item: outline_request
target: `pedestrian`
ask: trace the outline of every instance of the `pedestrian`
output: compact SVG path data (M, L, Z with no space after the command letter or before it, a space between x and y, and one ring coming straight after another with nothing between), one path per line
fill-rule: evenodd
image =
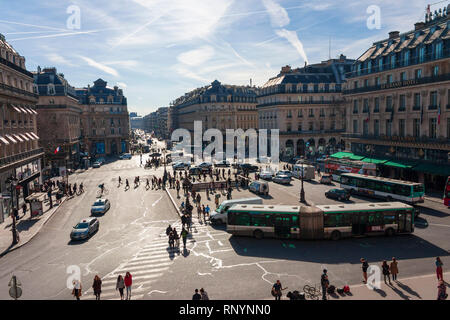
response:
M382 264L382 270L384 278L384 281L387 285L386 278L388 278L389 282L390 285L391 283L389 268L389 265L388 265L386 260L384 260Z
M130 300L131 296L132 277L132 275L128 272L127 272L124 279L125 287L126 287L126 291L127 297L126 295L126 300Z
M393 257L391 262L390 265L390 272L392 276L392 280L395 281L397 280L397 274L399 273L398 268L398 263L395 257Z
M275 298L275 300L281 300L282 292L283 289L280 280L277 280L275 284L273 285L272 290L272 294Z
M181 218L182 225L183 229L186 223L187 225L187 219L186 214L183 214Z
M192 216L193 215L189 214L187 216L187 223L188 231L191 232L192 224Z
M175 241L173 229L172 231L170 231L168 235L169 239L168 241L169 245L169 248L172 249L174 248L174 243Z
M202 211L204 220L206 221L206 209L204 205L202 205Z
M198 292L198 289L195 289L195 292L192 298L192 300L201 300L202 297L201 296Z
M220 195L218 193L215 197L215 201L216 209L218 208L219 204L219 199Z
M169 235L172 230L172 228L170 224L169 225L166 229L166 235L169 236Z
M121 300L123 300L124 295L123 291L125 287L124 279L123 279L122 275L119 275L117 279L116 288L117 291L118 289L120 294Z
M207 293L202 287L200 290L201 300L209 300L209 298Z
M199 193L198 193L196 198L197 204L198 207L200 205L201 197Z
M177 193L177 198L180 198L179 193L180 189L180 185L177 179L176 189Z
M363 276L364 278L363 283L367 283L367 270L369 266L367 260L363 258L362 257L360 261L362 264L362 268Z
M436 269L437 279L443 281L443 270L442 268L443 264L440 258L441 257L436 257L435 266L436 264Z
M101 288L102 282L98 275L97 274L94 278L93 284L92 286L94 293L95 297L96 295L96 300L100 300Z
M199 203L197 207L198 220L201 220L202 209L200 203Z
M23 203L22 207L23 213L23 217L26 215L27 207L26 203Z
M172 232L173 232L173 238L175 242L175 244L177 247L178 249L179 247L179 236L176 230L176 228L174 228Z
M446 286L443 280L440 280L438 286L438 295L437 300L446 300L448 296L448 294L446 294Z
M181 237L182 235L184 249L186 249L186 244L188 232L183 226L181 233Z
M80 280L76 279L72 281L73 286L72 295L74 295L76 298L76 300L80 300L81 292L82 287L81 284Z
M317 169L318 176L321 177L321 173L320 168L319 166Z
M323 275L322 273L321 278L322 296L322 300L327 300L327 291L329 286L329 282L328 278L327 271L325 268L323 271Z
M209 205L207 205L205 209L206 214L209 218L210 209Z

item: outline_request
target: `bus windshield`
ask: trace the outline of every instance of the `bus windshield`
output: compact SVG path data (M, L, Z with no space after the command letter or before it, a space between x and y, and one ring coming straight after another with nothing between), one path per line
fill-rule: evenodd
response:
M226 206L222 204L215 210L217 213L223 213L226 208Z
M417 185L413 186L413 192L416 193L423 193L424 191L424 186L422 185Z

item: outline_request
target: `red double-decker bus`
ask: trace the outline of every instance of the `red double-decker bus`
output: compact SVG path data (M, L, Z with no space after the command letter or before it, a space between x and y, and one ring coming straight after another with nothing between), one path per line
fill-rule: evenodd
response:
M342 159L327 158L325 161L325 172L332 175L334 181L340 181L340 177L341 173L357 173L369 175L376 175L376 164L372 163L366 163L361 161Z
M447 179L447 180L444 192L444 205L450 207L450 175Z

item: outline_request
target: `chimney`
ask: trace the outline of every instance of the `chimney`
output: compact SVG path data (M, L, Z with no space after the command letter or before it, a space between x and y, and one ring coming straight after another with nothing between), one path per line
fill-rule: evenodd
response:
M389 32L389 39L393 39L399 37L399 31L393 31Z
M291 67L289 65L285 65L287 66L281 68L281 74L283 74L291 72Z
M416 31L423 28L425 25L425 23L423 22L418 22L414 24L415 30Z

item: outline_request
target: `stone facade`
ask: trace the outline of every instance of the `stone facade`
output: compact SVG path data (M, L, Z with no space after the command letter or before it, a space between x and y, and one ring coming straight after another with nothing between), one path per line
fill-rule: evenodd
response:
M430 186L441 184L450 173L450 43L449 16L437 16L432 19L428 14L425 22L416 23L414 30L401 34L395 31L389 33L389 38L376 42L356 61L350 74L344 90L348 116L347 131L347 138L354 153L386 159L398 160L402 167L387 168L383 175L425 182Z
M33 75L25 67L25 58L17 53L12 46L7 43L4 36L0 34L0 194L9 194L5 181L12 176L16 178L20 187L17 191L18 197L14 198L15 206L19 205L41 182L41 162L43 151L39 146L39 138L37 132L37 118L36 105L38 98L33 91ZM11 199L0 199L0 224L3 220L5 215L9 214L11 206Z
M346 113L341 94L342 85L345 80L345 73L349 71L354 60L350 60L343 55L338 59L334 59L292 70L290 66L283 67L278 75L265 83L259 91L257 110L260 129L280 129L280 151L282 159L288 159L295 156L315 156L319 154L326 154L345 148L345 141L341 138L346 129Z
M38 67L38 71L34 73L35 90L39 95L39 99L36 107L38 114L37 121L40 140L40 144L43 148L45 153L44 163L45 169L44 174L51 176L59 174L59 167L65 167L71 169L79 168L80 162L80 141L81 129L80 127L82 111L76 95L75 88L71 86L65 78L63 74L58 74L55 68L46 68L41 71ZM58 147L60 148L58 152L55 152Z
M117 155L123 153L129 152L130 132L130 123L126 97L123 95L123 91L116 86L113 88L107 87L107 82L101 79L94 81L94 86L80 89L76 89L77 96L82 108L81 134L82 140L82 151L90 153L90 157L110 155Z

